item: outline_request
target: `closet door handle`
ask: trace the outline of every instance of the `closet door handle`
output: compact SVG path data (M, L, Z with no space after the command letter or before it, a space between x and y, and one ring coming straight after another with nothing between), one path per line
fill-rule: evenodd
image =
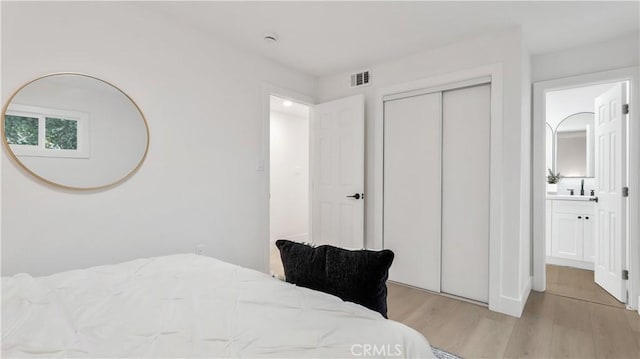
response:
M581 219L582 219L582 216L579 216L576 218Z
M357 200L361 198L361 195L358 193L356 193L356 194L348 196L345 197L349 198L353 198Z
M587 220L590 218L588 216L584 218Z

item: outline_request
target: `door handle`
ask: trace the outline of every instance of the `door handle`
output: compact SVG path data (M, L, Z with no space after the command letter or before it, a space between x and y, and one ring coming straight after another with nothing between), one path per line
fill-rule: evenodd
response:
M598 198L597 196L593 198L589 198L589 201L593 201L597 203L598 203Z
M349 198L353 198L357 200L361 198L361 197L364 198L364 195L361 196L359 193L356 193L356 194L348 196L345 197Z

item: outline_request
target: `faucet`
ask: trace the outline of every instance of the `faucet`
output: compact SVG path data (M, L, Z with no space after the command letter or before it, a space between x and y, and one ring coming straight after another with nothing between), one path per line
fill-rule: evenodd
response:
M584 196L584 179L582 179L581 182L581 186L580 195L583 196Z

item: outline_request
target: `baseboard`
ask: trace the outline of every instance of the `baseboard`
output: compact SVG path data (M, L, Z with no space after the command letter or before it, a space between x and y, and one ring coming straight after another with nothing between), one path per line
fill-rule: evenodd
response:
M590 262L576 260L554 257L546 257L546 263L549 264L571 267L594 271L594 263Z
M491 310L519 318L522 314L532 287L532 277L529 277L525 286L521 292L518 298L503 296L500 297L500 302L497 308L492 305L489 307Z

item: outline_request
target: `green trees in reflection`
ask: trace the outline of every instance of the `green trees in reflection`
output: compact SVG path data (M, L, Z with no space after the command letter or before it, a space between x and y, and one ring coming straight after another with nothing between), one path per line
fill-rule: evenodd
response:
M38 146L38 118L26 117L20 116L6 115L5 120L5 132L7 141L9 144L20 145L31 145Z
M73 150L77 149L77 129L78 121L72 120L57 118L45 117L45 133L44 144L46 149L64 149ZM14 145L23 145L38 146L39 142L39 118L11 115L5 115L5 133L8 143Z
M64 119L47 117L46 122L45 147L49 149L77 149L77 121Z

